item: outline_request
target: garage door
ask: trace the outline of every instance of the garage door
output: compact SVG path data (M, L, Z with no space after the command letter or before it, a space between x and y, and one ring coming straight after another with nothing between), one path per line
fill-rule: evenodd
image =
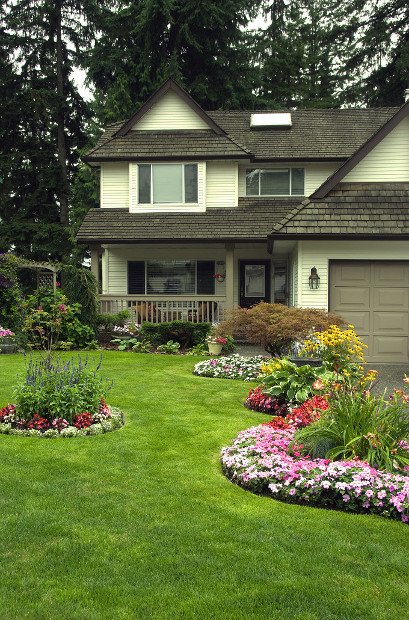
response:
M340 315L349 323L354 325L357 332L368 346L365 355L368 362L409 362L409 261L332 261L330 265L330 310Z

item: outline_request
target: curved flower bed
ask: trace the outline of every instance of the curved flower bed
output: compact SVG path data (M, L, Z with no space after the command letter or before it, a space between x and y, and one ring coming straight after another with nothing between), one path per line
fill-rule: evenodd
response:
M90 435L98 435L113 431L124 425L124 417L122 412L118 409L110 407L102 400L100 406L98 413L92 414L88 412L84 412L74 416L72 425L63 418L58 418L50 420L35 413L31 420L25 420L18 417L15 406L10 404L0 410L0 434L5 434L21 436L32 436L44 438L69 437L76 437Z
M371 513L402 520L406 524L409 520L409 476L389 473L373 469L367 463L360 461L333 461L304 457L294 448L289 454L289 447L294 438L297 425L281 429L273 428L273 424L269 423L247 429L239 434L232 445L222 450L221 460L224 473L233 482L256 493L266 493L278 499L357 512Z
M210 377L232 379L239 379L247 381L253 381L257 379L261 373L261 366L268 358L262 355L246 358L234 353L233 355L220 357L203 361L196 364L193 371L193 374Z

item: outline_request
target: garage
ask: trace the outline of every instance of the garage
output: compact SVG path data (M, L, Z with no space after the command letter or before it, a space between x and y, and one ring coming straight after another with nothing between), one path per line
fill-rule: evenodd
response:
M330 261L329 306L331 311L340 315L349 323L353 324L357 332L368 347L364 353L368 362L389 362L404 363L409 361L409 261Z

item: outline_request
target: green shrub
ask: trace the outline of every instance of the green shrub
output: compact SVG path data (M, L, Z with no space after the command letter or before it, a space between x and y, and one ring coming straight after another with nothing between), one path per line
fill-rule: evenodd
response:
M124 310L114 314L97 314L96 321L98 327L102 327L105 329L112 329L116 326L120 326L123 327L127 321L131 318L131 314L128 310Z
M78 317L81 323L89 326L95 331L97 324L98 294L98 287L96 279L88 268L84 267L78 267L68 264L61 265L61 281L63 293L67 296L69 305L80 304Z
M262 379L263 392L265 395L283 399L287 402L292 403L302 403L312 396L315 392L312 386L315 380L319 378L324 381L335 380L335 374L327 370L323 367L313 367L309 365L298 366L286 359L280 359L280 366Z
M296 433L295 441L302 444L304 450L313 457L347 460L358 458L382 470L393 471L409 465L409 453L405 444L409 439L409 408L398 393L388 400L383 396L373 396L367 392L360 394L355 390L343 390L329 399L329 409L321 413L320 419Z
M180 321L155 324L147 322L142 324L139 334L141 339L147 339L156 347L165 344L171 340L180 344L180 347L184 349L190 348L198 344L204 343L210 331L211 327L211 323L196 323Z
M314 330L323 330L332 325L343 325L342 319L336 315L331 314L323 310L288 307L281 304L271 304L262 302L250 308L238 308L228 313L226 319L219 324L216 329L218 335L222 336L231 335L237 339L262 346L273 355L285 354L293 342L304 340Z
M27 365L25 382L17 387L15 391L16 412L21 419L30 420L36 413L50 420L61 417L66 419L72 425L73 416L79 413L87 412L94 414L98 412L101 399L105 397L111 386L109 381L99 376L100 362L93 370L88 367L88 358L83 359L78 355L78 360L72 359L68 361L50 357L35 360L31 357Z
M17 273L19 266L19 261L13 254L0 254L0 324L5 328L15 331L21 326L21 309L22 295Z

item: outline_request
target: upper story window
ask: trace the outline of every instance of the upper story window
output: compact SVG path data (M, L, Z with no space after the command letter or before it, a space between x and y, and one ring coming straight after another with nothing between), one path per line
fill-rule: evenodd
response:
M279 168L275 169L250 169L246 170L246 196L279 196L304 195L304 180L305 172L303 168Z
M138 204L191 204L198 203L198 164L164 164L144 164L138 165Z

